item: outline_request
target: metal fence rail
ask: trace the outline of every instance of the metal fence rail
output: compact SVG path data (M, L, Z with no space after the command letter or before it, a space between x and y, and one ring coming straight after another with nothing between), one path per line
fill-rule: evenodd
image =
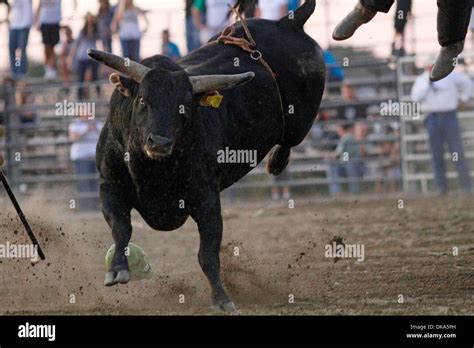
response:
M78 180L97 178L97 174L83 176L75 174L69 156L71 142L68 136L68 126L76 118L54 114L56 103L66 100L76 103L76 92L80 85L76 83L69 86L69 93L65 94L62 84L49 84L33 81L24 89L28 95L28 102L20 106L15 99L15 88L7 83L2 86L2 97L4 101L3 121L7 129L7 135L0 147L6 154L6 172L14 186L26 192L37 186L65 185L72 188ZM326 193L329 182L327 175L328 168L335 160L329 159L326 152L320 149L320 142L325 140L309 137L301 145L293 150L289 169L291 180L272 183L265 171L264 163L258 166L246 177L234 186L243 193L251 190L266 189L271 186L287 186L306 189L310 188ZM378 61L352 67L368 81L361 82L349 74L348 81L355 89L360 86L373 88L375 97L345 102L336 96L326 98L321 107L322 112L336 108L366 105L372 116L370 120L356 120L357 124L363 124L369 129L385 127L398 123L398 119L379 116L381 103L396 97L396 76L394 71L388 68L388 61ZM373 190L374 184L398 183L401 179L396 177L387 177L383 169L390 165L395 169L400 161L400 154L385 154L377 150L384 144L396 144L400 141L398 135L383 135L373 138L367 138L360 141L360 145L371 146L376 150L362 159L366 167L371 170L358 180L363 185L365 190ZM90 91L89 101L95 104L96 119L105 120L109 106L109 98L112 88L105 80L98 83L102 90L100 95L95 94L95 84L87 84ZM340 120L316 121L315 129L333 130L344 121ZM32 125L19 123L18 114L33 111L37 116L37 122ZM341 178L339 182L346 184L355 179ZM336 143L325 141L325 145L336 145ZM377 76L386 76L377 80ZM380 91L386 91L382 97ZM390 77L394 81L389 84ZM361 74L360 69L366 69Z
M401 141L402 175L404 191L408 192L419 191L426 193L435 190L433 182L434 180L434 175L430 164L431 156L429 152L428 137L423 124L424 114L419 117L400 117ZM399 60L397 68L397 86L400 102L411 102L410 95L411 88L416 78L416 71L415 67L418 59L423 58L423 55L416 57L411 56L405 57ZM471 177L474 177L474 102L472 98L466 109L458 113L462 134L461 134L464 146L465 157L468 162L471 169ZM452 179L457 178L457 174L448 154L446 154L445 162L449 164L446 173L448 179ZM457 68L470 76L474 76L474 70L471 63ZM474 54L464 54L459 61L464 60L469 63L474 60Z

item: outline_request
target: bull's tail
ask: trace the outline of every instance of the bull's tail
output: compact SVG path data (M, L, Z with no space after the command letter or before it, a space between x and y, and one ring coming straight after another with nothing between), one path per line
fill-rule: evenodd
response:
M307 21L314 12L316 7L316 0L306 0L304 4L297 9L294 14L294 18L292 18L291 23L302 28ZM237 0L237 1L234 7L236 9L241 13L243 13L250 8L256 4L256 0ZM284 17L283 20L287 19L287 17Z
M285 169L289 162L291 148L284 146L280 145L276 145L270 152L268 156L267 168L267 172L274 175L278 175Z

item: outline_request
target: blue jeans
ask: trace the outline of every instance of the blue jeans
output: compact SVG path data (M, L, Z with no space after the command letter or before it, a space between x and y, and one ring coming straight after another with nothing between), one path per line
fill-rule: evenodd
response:
M341 184L339 181L341 177L345 177L349 179L348 185L349 187L349 191L353 194L358 194L360 191L359 182L363 175L363 163L354 161L355 162L339 163L334 163L330 164L328 170L327 174L329 182L329 190L331 194L336 194L341 192Z
M26 48L27 46L30 28L26 28L22 29L10 29L9 36L9 47L11 70L13 75L16 76L26 75L28 70L28 65L27 52ZM17 65L16 56L16 52L18 49L21 51L20 59Z
M430 148L432 157L432 163L436 184L441 194L448 192L446 173L446 169L444 159L444 144L447 143L450 154L457 153L458 160L455 163L459 176L460 183L463 191L467 193L471 192L472 187L469 170L467 163L464 156L464 152L460 130L456 111L441 113L429 114L424 122L428 132Z
M192 17L190 17L186 19L186 33L187 47L188 53L200 47L199 33L194 24Z
M94 159L79 159L74 161L75 173L77 175L89 175L97 173L96 163ZM98 192L98 188L99 184L97 179L77 179L77 190L79 194L88 194ZM90 197L81 197L77 199L77 206L79 210L84 211L98 210L98 198Z
M136 39L128 40L121 39L122 53L124 58L128 58L133 61L138 62L140 61L140 39Z
M99 66L98 62L91 60L79 60L77 63L77 70L79 82L81 83L80 87L78 89L78 99L81 100L84 98L84 92L83 81L84 83L86 73L88 69L91 69L92 79L91 81L97 81L98 79L98 72ZM97 93L98 94L100 94L100 87L96 85Z
M100 37L101 41L104 51L108 52L112 52L112 40L111 36L104 35Z

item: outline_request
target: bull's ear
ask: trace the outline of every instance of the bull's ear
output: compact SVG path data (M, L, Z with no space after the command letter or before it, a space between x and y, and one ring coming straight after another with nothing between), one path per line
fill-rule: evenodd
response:
M110 83L114 85L117 90L127 97L131 97L132 95L132 91L134 90L133 85L137 83L132 80L124 77L116 73L112 73L109 77L109 79Z

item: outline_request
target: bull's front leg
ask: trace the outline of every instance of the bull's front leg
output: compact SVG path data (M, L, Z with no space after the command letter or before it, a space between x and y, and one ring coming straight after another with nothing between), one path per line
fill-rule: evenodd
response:
M100 188L100 195L103 214L107 222L112 230L112 234L115 245L115 252L113 257L112 264L105 277L104 286L111 286L119 283L126 284L130 279L130 277L127 258L125 252L131 237L132 232L131 217L131 211L132 207L129 203L130 196L128 196L116 185L105 183L101 183Z
M200 245L198 257L199 263L204 273L208 279L212 290L212 301L213 305L221 310L228 311L233 311L236 309L234 303L230 300L221 283L220 274L220 260L219 255L221 246L223 230L223 223L221 213L220 198L218 192L214 192L204 200L203 200L192 216L197 223L200 236Z

